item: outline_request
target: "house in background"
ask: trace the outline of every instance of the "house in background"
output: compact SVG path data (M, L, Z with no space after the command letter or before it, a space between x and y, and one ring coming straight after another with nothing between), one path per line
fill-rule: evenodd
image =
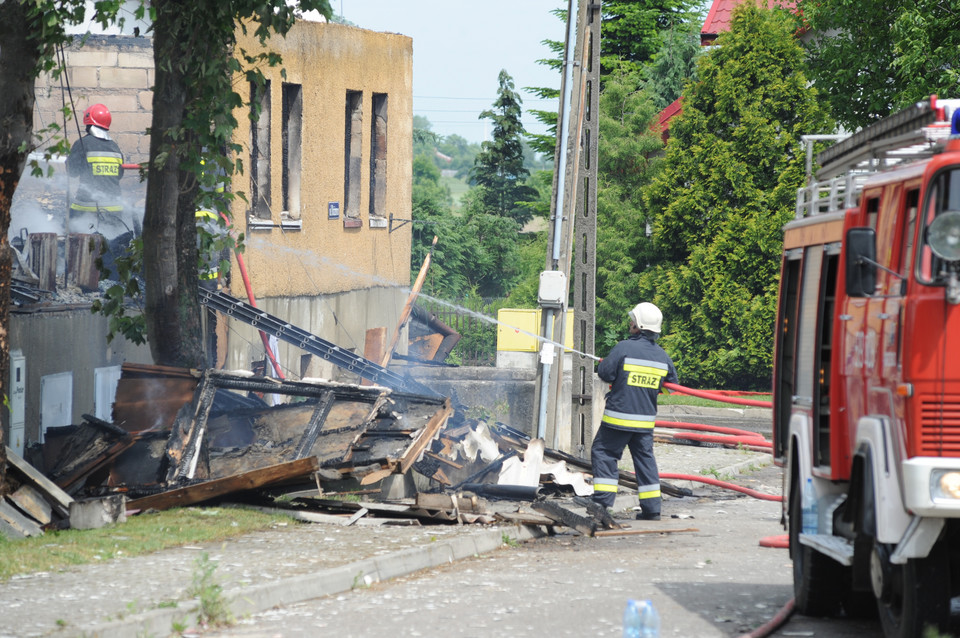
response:
M712 47L719 34L728 31L731 25L733 10L745 0L713 0L700 32L701 47ZM658 125L664 144L669 138L669 129L671 120L682 112L682 96L661 111L658 117ZM796 6L795 0L765 0L768 8L779 7L793 11Z
M325 23L298 21L286 38L276 38L270 43L284 58L285 79L278 68L265 70L269 82L264 91L251 93L264 106L262 118L252 126L247 113L238 113L237 141L243 146L245 174L234 178L233 190L245 192L249 203L238 199L233 214L235 230L244 234L246 267L259 307L342 348L363 353L366 329L396 326L410 283L411 225L391 221L411 219L412 99L412 41L408 37ZM63 288L63 249L70 234L102 232L111 236L140 231L145 187L134 170L126 172L123 187L128 202L123 217L97 228L71 228L66 218L68 184L62 169L51 179L23 179L13 205L10 242L29 248L37 236L46 234L60 250L57 290L36 303L25 301L11 312L11 411L3 411L6 440L19 449L42 440L45 429L80 422L85 413L108 419L122 362L150 363L149 349L117 339L106 343L107 320L90 312L91 299ZM78 137L74 122L62 122L61 105L71 98L79 115L89 104L106 103L113 113L112 133L130 164L147 161L152 107L153 63L152 40L132 32L149 33L146 26L129 21L123 31L90 36L84 45L67 49L64 82L47 77L37 79L37 128L56 122L66 126L71 142ZM264 360L264 348L254 328L232 321L222 321L219 359L227 368L249 370L253 361ZM282 342L278 355L287 378L314 377L337 378L338 369ZM247 295L235 261L228 292L245 300ZM260 44L241 35L241 46L253 51Z

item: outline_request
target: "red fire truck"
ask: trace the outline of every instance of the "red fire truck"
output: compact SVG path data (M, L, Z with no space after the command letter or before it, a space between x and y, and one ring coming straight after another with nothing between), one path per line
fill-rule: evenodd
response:
M922 636L926 626L949 630L951 598L960 594L960 166L960 101L938 101L934 97L857 133L820 154L817 180L799 191L796 218L785 226L774 363L774 457L784 469L783 521L789 532L797 611L808 615L861 614L878 611L886 638Z

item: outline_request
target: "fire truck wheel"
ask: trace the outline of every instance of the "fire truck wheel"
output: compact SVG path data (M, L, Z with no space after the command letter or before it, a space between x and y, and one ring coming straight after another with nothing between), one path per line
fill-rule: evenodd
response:
M793 560L793 572L795 607L799 613L810 616L831 616L840 614L842 600L845 598L844 584L850 581L841 564L809 547L799 543L800 528L802 518L800 489L793 488L790 496L789 542L791 556ZM798 486L799 482L795 480L791 485Z
M871 575L882 628L885 638L905 638L924 635L925 627L932 626L945 630L950 616L950 584L948 555L941 539L927 558L909 559L905 565L896 565L889 562L891 547L877 543L871 558Z

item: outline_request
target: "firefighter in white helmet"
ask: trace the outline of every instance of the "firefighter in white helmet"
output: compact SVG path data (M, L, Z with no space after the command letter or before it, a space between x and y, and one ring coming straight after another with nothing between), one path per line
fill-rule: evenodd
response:
M670 356L656 342L662 329L662 313L654 304L643 302L628 312L630 337L618 343L598 365L597 372L599 377L610 384L602 420L594 438L591 450L594 492L593 500L607 508L613 506L619 481L618 465L625 447L629 448L637 478L640 511L636 518L643 520L659 520L661 513L661 495L658 470L653 451L653 432L657 409L657 397L664 381L678 383L676 370Z
M85 213L92 213L100 215L104 213L121 213L123 209L120 180L123 175L123 155L118 145L110 136L108 132L112 122L112 117L108 108L102 104L94 104L87 108L83 115L83 122L86 127L86 134L74 143L67 160L67 168L70 178L78 178L78 184L70 205L70 215L75 216Z

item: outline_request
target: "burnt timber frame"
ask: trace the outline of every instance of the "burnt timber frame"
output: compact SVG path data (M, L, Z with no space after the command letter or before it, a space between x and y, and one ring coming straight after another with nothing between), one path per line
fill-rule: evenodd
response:
M357 433L341 458L325 462L325 467L347 461L360 440L374 423L381 407L389 399L407 399L430 405L436 405L438 409L417 433L403 432L402 437L410 437L410 441L401 455L388 464L391 471L397 467L405 474L454 412L449 400L434 395L426 396L395 392L378 387L332 384L323 385L258 377L247 377L207 368L203 373L192 402L184 406L177 418L167 445L166 454L169 465L166 477L168 484L193 480L207 428L207 422L217 389L237 390L288 395L319 399L310 420L293 453L294 460L302 460L321 436L324 422L336 400L346 400L371 404L371 408L362 422L356 425Z

